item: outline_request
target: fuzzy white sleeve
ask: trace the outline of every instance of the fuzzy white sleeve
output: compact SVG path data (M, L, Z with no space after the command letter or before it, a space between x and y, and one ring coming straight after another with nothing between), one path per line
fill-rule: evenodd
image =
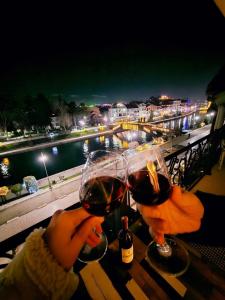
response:
M38 229L31 233L26 240L24 248L14 259L0 275L0 299L52 299L56 300L61 299L70 299L77 287L79 282L78 276L71 271L67 272L60 266L50 252L42 237L45 229ZM15 294L17 298L14 298Z

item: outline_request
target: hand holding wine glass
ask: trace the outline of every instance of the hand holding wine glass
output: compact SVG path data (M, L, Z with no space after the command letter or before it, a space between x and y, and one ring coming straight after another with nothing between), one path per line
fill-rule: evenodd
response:
M68 211L61 210L57 210L52 217L50 222L43 236L44 239L51 253L55 258L60 265L66 270L70 270L77 258L81 249L86 241L94 247L100 242L96 238L92 231L93 226L94 227L98 228L98 231L101 231L101 224L104 218L91 216L82 208L72 210Z
M181 245L171 238L164 238L164 233L173 233L184 232L181 223L183 222L186 232L197 230L199 226L202 213L202 207L198 202L199 214L195 215L196 205L186 202L182 202L181 193L176 188L172 188L165 163L159 147L146 146L148 147L139 147L130 151L129 150L124 154L128 161L128 187L133 198L138 204L140 211L143 215L145 221L150 227L150 233L152 234L153 240L148 247L147 256L150 265L157 270L176 276L182 274L187 268L189 263L188 252ZM186 215L188 210L193 213ZM167 200L172 197L173 201Z
M190 192L182 191L181 187L174 185L170 196L168 200L160 205L149 207L144 205L138 204L138 208L143 218L148 225L150 225L151 230L151 234L154 238L155 241L159 244L164 244L164 234L170 234L187 233L199 230L201 224L201 220L203 216L204 210L203 206L197 196Z

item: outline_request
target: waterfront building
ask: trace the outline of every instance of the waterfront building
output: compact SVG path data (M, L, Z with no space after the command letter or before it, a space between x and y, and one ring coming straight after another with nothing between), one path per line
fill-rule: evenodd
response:
M197 107L197 105L192 103L189 99L179 99L171 98L165 95L161 95L163 96L156 98L155 97L148 102L147 111L149 112L151 121L155 121L163 118L167 118L175 116L177 116L191 112L196 111Z
M117 103L113 104L111 108L109 108L109 113L108 111L109 117L109 119L114 121L117 120L127 119L134 120L141 118L145 118L148 116L148 112L146 109L146 104L142 103L131 102L127 104L121 103Z
M110 120L114 120L126 118L128 114L126 105L122 103L114 103L110 109L109 107L109 116Z

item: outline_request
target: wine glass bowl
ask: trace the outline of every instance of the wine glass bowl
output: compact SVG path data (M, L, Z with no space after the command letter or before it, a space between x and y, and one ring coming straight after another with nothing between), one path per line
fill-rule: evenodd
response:
M159 187L159 191L155 191L153 185L152 185L150 176L148 171L146 167L143 169L130 174L128 177L128 187L132 196L135 201L141 204L146 205L152 206L153 205L158 205L162 203L168 199L170 195L171 190L171 186L168 178L163 175L159 173L157 174L158 178Z
M126 185L127 175L127 163L125 158L119 154L111 151L97 150L98 151L91 152L88 157L82 172L81 186L79 194L81 203L84 209L92 215L97 216L106 216L120 206L126 197L127 189ZM83 262L95 261L100 259L104 256L108 244L106 236L103 232L101 235L101 243L97 247L91 248L86 245L81 252L78 259Z
M162 158L159 147L150 147L139 148L126 151L125 156L128 161L128 177L127 184L130 192L134 200L138 203L149 206L161 204L169 198L171 191L171 186L170 181L164 159Z
M91 214L97 216L104 216L108 214L117 208L118 208L125 198L126 194L126 177L127 173L126 170L127 168L126 161L121 155L114 152L100 150L90 153L84 168L82 172L82 176L80 192L80 200L84 209L88 211Z

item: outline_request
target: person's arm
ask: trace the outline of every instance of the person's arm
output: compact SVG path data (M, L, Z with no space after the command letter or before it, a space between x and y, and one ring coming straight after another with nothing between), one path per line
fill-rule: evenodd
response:
M78 276L72 272L64 270L58 263L50 252L42 237L44 232L43 229L35 230L28 238L23 249L6 268L0 275L0 299L69 299L76 289L79 281Z
M27 239L23 249L13 260L0 275L0 299L70 299L77 287L79 281L78 276L71 271L71 269L81 249L87 240L93 246L99 242L99 238L91 231L94 226L99 232L101 231L100 224L102 220L96 217L92 217L82 209L78 209L73 211L59 211L55 213L46 231L42 229L35 230Z

